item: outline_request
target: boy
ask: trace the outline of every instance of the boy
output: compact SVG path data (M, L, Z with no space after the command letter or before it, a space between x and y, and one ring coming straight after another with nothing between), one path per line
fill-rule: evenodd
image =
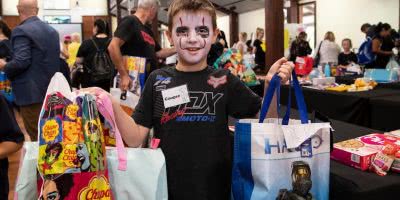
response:
M8 173L8 161L7 156L17 151L21 148L24 137L14 117L4 96L0 93L0 122L1 120L0 127L0 199L8 199L9 188Z
M169 7L169 30L168 37L170 41L176 48L178 55L178 64L174 67L163 68L155 71L148 78L140 100L133 117L126 115L120 107L117 101L113 100L113 107L118 127L126 144L132 147L136 147L143 143L150 129L154 128L155 137L161 140L160 144L166 159L169 199L176 200L203 200L207 199L224 200L230 198L231 169L232 151L228 129L228 115L238 118L253 117L258 113L261 103L261 99L245 86L235 77L226 70L216 70L207 66L207 55L213 42L218 34L216 26L216 15L213 5L207 0L174 0ZM287 81L294 66L283 58L272 66L267 76L266 86L276 72L282 77L282 81Z

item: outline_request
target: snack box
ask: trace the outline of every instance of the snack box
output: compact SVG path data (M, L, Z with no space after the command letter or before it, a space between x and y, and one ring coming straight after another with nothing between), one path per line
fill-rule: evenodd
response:
M375 134L371 134L348 140L333 144L335 145L331 154L331 159L336 160L344 164L363 170L367 170L371 163L372 157L381 150L384 145L389 143L394 144L400 146L400 139L392 136L381 134L373 133Z

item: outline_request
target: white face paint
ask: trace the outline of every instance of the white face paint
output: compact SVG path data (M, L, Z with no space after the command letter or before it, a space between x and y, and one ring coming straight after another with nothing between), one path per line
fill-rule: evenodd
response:
M212 17L206 12L196 12L192 13L190 12L182 11L175 15L173 21L174 26L172 28L172 40L176 49L179 58L179 62L184 65L194 65L203 63L206 59L211 46L213 34Z

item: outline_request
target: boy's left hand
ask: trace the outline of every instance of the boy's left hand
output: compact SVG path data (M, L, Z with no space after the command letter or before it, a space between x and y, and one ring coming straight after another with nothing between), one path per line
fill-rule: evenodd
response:
M6 59L0 59L0 70L3 70L5 66L7 63L5 60Z
M266 84L270 82L273 76L276 74L281 77L282 81L282 83L285 83L290 79L294 66L293 62L290 62L284 57L274 63L271 67L266 76Z

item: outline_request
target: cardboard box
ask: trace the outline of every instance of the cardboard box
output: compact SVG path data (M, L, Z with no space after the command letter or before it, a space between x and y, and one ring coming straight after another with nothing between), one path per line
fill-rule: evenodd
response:
M395 144L400 146L400 139L389 135L375 133L352 139L348 140L337 143L334 144L334 148L331 154L331 158L347 165L363 170L367 170L371 163L372 156L379 152L386 143Z

